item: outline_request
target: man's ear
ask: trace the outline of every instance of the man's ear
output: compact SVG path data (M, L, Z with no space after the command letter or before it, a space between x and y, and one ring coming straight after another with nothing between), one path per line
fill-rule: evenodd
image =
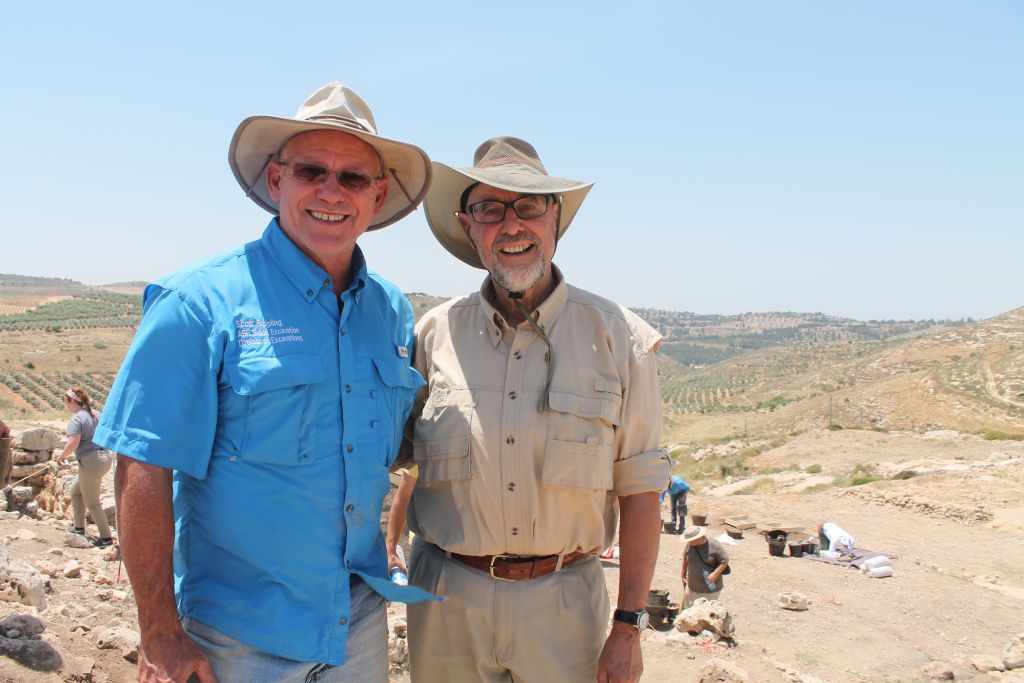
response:
M280 186L282 175L282 167L278 162L273 160L268 163L266 173L266 181L269 194L275 203L279 202L280 192Z
M464 212L458 211L456 215L466 235L471 239L470 232L470 222L468 217Z
M377 194L375 195L374 206L375 212L381 209L388 195L389 189L389 182L386 177L378 180Z

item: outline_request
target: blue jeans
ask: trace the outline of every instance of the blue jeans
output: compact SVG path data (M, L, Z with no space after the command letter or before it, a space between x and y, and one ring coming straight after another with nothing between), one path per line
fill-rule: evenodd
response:
M205 654L220 683L384 683L388 682L387 627L385 601L363 581L354 578L352 584L352 618L347 641L347 660L341 667L325 667L315 662L304 663L282 658L257 650L221 633L212 627L187 617L181 619L185 630Z

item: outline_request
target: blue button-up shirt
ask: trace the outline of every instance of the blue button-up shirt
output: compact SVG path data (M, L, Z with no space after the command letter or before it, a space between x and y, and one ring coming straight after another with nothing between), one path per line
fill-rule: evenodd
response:
M386 558L379 524L382 500L389 488L388 469L397 454L404 424L423 379L411 365L414 317L408 300L390 283L367 271L361 250L355 249L350 287L337 297L329 276L290 241L274 219L260 240L146 288L142 321L109 396L94 441L100 445L146 463L174 469L175 589L179 611L265 652L299 661L343 664L350 616L350 574L355 573L388 600L415 601L433 597L416 587L399 587L386 579Z

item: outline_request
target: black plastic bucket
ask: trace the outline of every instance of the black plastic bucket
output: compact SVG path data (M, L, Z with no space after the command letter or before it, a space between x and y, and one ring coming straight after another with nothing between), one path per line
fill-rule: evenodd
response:
M804 543L790 543L789 548L790 556L797 558L802 557L804 553Z
M776 540L768 540L768 546L769 554L772 556L782 557L785 553L786 544L784 540L780 541Z

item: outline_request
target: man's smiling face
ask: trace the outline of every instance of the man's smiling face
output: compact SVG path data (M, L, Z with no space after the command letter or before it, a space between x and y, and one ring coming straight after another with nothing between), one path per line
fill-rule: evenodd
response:
M552 201L546 212L535 218L521 220L510 206L506 209L503 221L496 223L480 223L474 220L471 215L460 212L460 219L470 238L476 247L481 262L497 284L507 291L516 292L525 292L544 279L550 268L556 245L556 226L559 211ZM526 195L481 184L471 190L466 203L467 207L488 200L511 202Z
M273 161L268 165L267 182L270 195L278 203L280 224L285 233L311 258L322 265L350 255L357 238L371 225L386 196L388 187L386 179L376 179L382 174L381 159L372 147L355 136L341 132L317 130L299 134L289 140L281 150L278 161ZM364 190L353 189L338 182L338 172L349 172L372 180ZM318 182L310 182L308 170L316 167L327 169L327 175Z

